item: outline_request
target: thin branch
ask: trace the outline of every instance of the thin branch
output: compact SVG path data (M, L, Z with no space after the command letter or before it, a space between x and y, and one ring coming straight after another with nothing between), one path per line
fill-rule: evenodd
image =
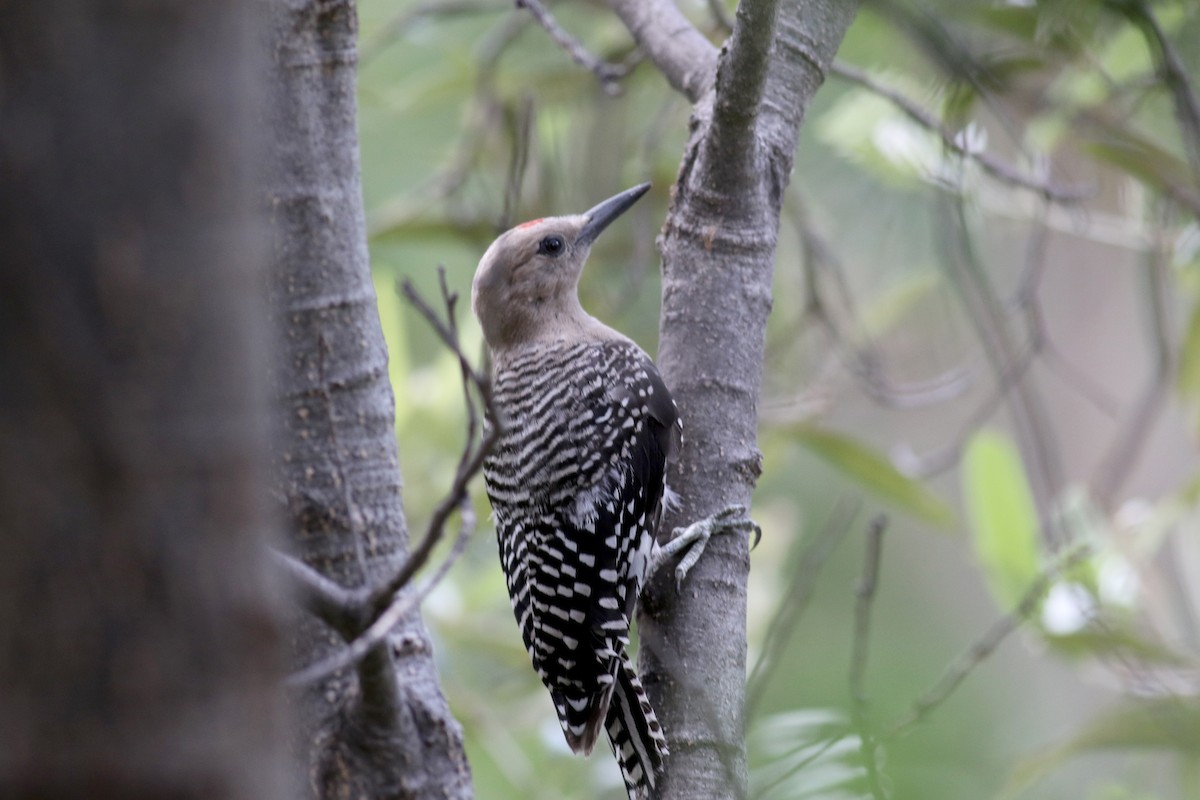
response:
M979 53L948 25L944 16L934 11L929 3L912 0L868 0L873 11L890 20L936 67L953 81L970 87L996 119L999 127L1025 156L1023 125L1006 105L998 101L996 90L1004 85L1004 79L993 71L992 59Z
M716 72L718 51L681 12L672 0L608 0L608 5L623 22L639 46L663 74L673 88L683 93L694 104L712 88Z
M291 585L293 594L300 602L304 609L336 631L346 640L352 639L362 627L361 613L363 597L360 593L346 588L327 578L319 572L293 556L271 548L271 557L283 572Z
M506 230L515 223L514 214L519 202L527 168L535 111L533 96L525 92L518 102L511 123L513 148L506 180L502 213L497 227L500 232Z
M407 280L403 281L401 291L459 360L468 417L466 441L450 490L434 510L421 541L396 573L385 583L367 590L356 604L360 624L353 640L345 649L290 676L285 683L294 687L312 684L339 670L355 665L383 641L396 624L414 609L442 579L462 552L476 524L467 489L469 482L482 468L483 462L500 432L493 404L489 381L473 369L459 342L454 312L458 296L448 290L444 268L439 267L440 286L448 321L444 323ZM460 529L450 553L435 572L418 589L400 594L412 578L428 561L433 551L443 538L447 521L456 510L460 516ZM485 413L493 422L478 435L481 422L471 391L477 395ZM310 577L297 573L301 581ZM288 568L296 573L294 564Z
M903 471L910 476L925 479L939 475L958 463L968 440L984 423L994 415L1013 387L1020 383L1031 366L1039 357L1072 388L1095 405L1103 413L1115 417L1117 404L1106 392L1062 355L1046 335L1039 315L1030 317L1030 343L1008 363L997 377L995 388L971 413L950 441L925 455L917 455L910 450L902 456Z
M1168 274L1169 268L1164 250L1160 245L1150 253L1144 273L1146 284L1146 302L1150 315L1154 356L1151 374L1137 402L1107 451L1091 482L1092 495L1101 508L1109 509L1115 496L1132 470L1147 441L1149 431L1158 418L1160 409L1167 396L1172 370L1172 351L1166 305Z
M1065 385L1072 389L1082 398L1089 402L1104 415L1114 420L1120 415L1121 402L1079 366L1068 359L1055 343L1048 339L1042 339L1039 348L1039 355L1042 363L1062 380Z
M1050 338L1044 324L1038 292L1045 265L1044 249L1047 227L1040 220L1027 250L1026 264L1013 299L1005 303L1006 308L1015 307L1023 311L1027 324L1029 341L1025 348L1004 366L991 393L975 408L950 441L926 455L919 456L909 451L902 456L904 472L915 477L929 478L948 470L958 463L967 441L998 409L1012 388L1023 380L1027 371L1038 358L1068 385L1108 416L1116 416L1117 402L1090 378L1061 354Z
M608 95L617 95L620 90L619 81L628 74L630 68L620 65L607 63L588 52L581 42L565 30L539 0L515 0L516 7L527 9L534 19L571 58L576 63L592 72L600 82L603 89Z
M1093 554L1093 548L1087 544L1080 544L1068 549L1030 585L1014 610L997 620L982 636L954 661L950 664L936 683L916 701L908 714L894 723L880 738L886 741L906 733L921 722L946 701L966 678L1002 644L1004 640L1036 612L1043 598L1060 575Z
M954 224L945 226L949 262L954 288L958 293L992 370L1001 381L1019 357L1003 307L977 253L971 236L966 205L962 193L947 198ZM1030 475L1040 519L1047 521L1045 533L1050 544L1063 545L1063 534L1050 511L1051 500L1059 496L1065 481L1061 452L1046 409L1034 382L1016 379L1011 390L1003 395L1009 405L1020 448L1030 465Z
M1022 351L1003 364L997 373L995 386L988 396L974 409L951 440L930 453L920 457L910 451L901 456L904 471L911 476L923 478L933 477L951 468L959 462L967 441L989 419L995 414L1002 402L1006 401L1011 389L1022 382L1027 372L1049 341L1043 325L1037 295L1044 269L1045 226L1039 223L1034 230L1038 232L1032 239L1027 249L1025 264L1013 299L1003 304L1006 311L1011 306L1023 307L1029 327L1029 341ZM960 284L956 283L965 304L968 298Z
M1108 107L1090 107L1077 113L1075 118L1081 131L1092 127L1102 135L1093 141L1123 158L1132 157L1143 163L1152 163L1144 161L1143 148L1149 148L1151 153L1158 145L1150 141L1130 122L1123 116L1116 115ZM1138 180L1161 191L1165 196L1181 206L1200 220L1200 190L1197 186L1197 177L1182 169L1149 168L1130 173Z
M1015 167L985 151L975 149L967 146L965 138L948 129L937 116L897 90L883 83L865 71L844 62L835 61L831 69L832 74L858 85L890 101L907 116L919 125L938 135L946 147L959 155L977 162L986 172L1002 182L1033 191L1049 200L1060 203L1076 203L1093 195L1095 190L1079 187L1063 186L1046 179L1024 174Z
M1195 177L1200 181L1200 100L1191 82L1189 71L1179 54L1159 23L1151 7L1142 0L1108 0L1107 5L1120 13L1141 30L1150 50L1154 53L1160 75L1170 89L1183 139L1186 144Z
M842 364L872 399L889 408L907 410L945 402L959 396L968 388L972 375L969 366L952 367L942 374L920 383L901 385L895 383L886 372L878 347L865 326L859 322L855 303L841 261L809 219L804 202L796 192L792 191L790 222L800 238L806 291L805 314L814 319L825 329ZM822 271L829 275L840 296L840 301L858 332L847 335L835 317L817 275ZM850 339L858 339L862 344L854 345Z
M372 591L368 601L372 622L392 604L394 596L426 562L443 535L446 522L455 510L461 508L468 497L467 484L482 468L483 463L497 435L497 427L493 425L484 434L478 446L472 451L472 445L478 425L477 413L468 393L467 398L468 425L467 440L449 491L432 513L425 535L401 568L391 579ZM459 361L465 392L468 386L475 386L486 408L491 412L492 405L489 381L474 371L460 344L454 314L458 294L449 292L445 279L444 267L439 266L439 279L448 317L448 323L443 323L435 312L416 291L408 279L402 281L401 290L406 299L421 313L443 342L454 354Z
M832 342L842 364L869 397L886 408L897 410L913 410L949 402L964 395L973 381L974 371L969 363L952 365L939 374L923 380L899 384L889 376L878 348L871 343L858 348L849 344L842 333L828 316L819 316L819 320Z
M1017 289L1011 302L1011 306L1025 315L1029 332L1031 349L1041 358L1041 362L1055 374L1068 386L1106 415L1115 418L1119 411L1119 403L1083 370L1068 359L1053 342L1046 326L1039 292L1048 262L1046 256L1049 227L1045 221L1046 214L1042 213L1031 220L1032 230L1026 250L1026 262ZM1049 203L1043 199L1039 202L1044 211L1049 208Z
M902 458L904 474L923 480L936 476L950 469L959 462L968 440L999 408L1006 399L1012 387L1022 381L1026 372L1034 362L1037 352L1030 346L1008 363L998 376L995 388L972 412L951 441L924 455L909 453Z
M882 551L883 535L887 526L887 516L881 515L873 519L868 530L863 571L856 594L855 624L849 677L852 711L852 724L859 738L861 753L872 797L876 800L885 800L886 795L881 785L876 762L877 743L869 720L868 703L865 688L865 678L869 650L870 618L877 587Z
M433 589L439 584L462 553L475 528L475 518L469 500L465 500L460 508L462 523L451 552L433 574L415 590L394 596L393 600L366 629L345 648L326 658L288 676L284 684L292 689L314 684L339 671L356 665L385 640L395 626L420 605Z
M634 232L631 238L634 249L625 263L629 265L622 273L623 278L617 291L605 299L605 310L615 313L628 308L642 296L643 285L651 270L657 271L658 257L654 239L661 221L653 217L653 209L639 204L628 214L633 224ZM680 120L677 112L686 100L674 93L663 93L656 110L644 119L644 131L640 137L633 174L654 175L656 164L662 163L662 154L665 148L672 147L669 132L677 128Z
M503 107L494 87L498 61L531 22L530 16L515 13L507 16L492 29L479 46L476 72L478 79L463 130L446 164L420 186L401 197L388 203L368 219L368 236L372 238L393 233L427 214L431 206L455 195L473 174L476 162L497 124ZM494 235L494 231L489 224L483 233Z
M861 505L860 501L842 499L837 502L824 525L802 555L793 580L766 632L761 651L748 677L745 713L746 720L753 719L756 709L775 668L815 590L816 581L825 563L850 529L851 525Z

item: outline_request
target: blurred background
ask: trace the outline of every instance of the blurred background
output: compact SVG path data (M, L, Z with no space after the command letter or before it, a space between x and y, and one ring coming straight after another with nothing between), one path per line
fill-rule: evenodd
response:
M780 232L759 439L766 460L752 514L765 530L750 573L750 756L755 797L865 797L850 678L857 668L882 782L894 798L1082 798L1102 800L1200 798L1200 458L1200 101L1200 7L1194 2L928 0L866 3L840 51L839 63L807 114ZM452 479L466 419L456 363L394 289L403 276L435 298L439 263L463 299L458 310L469 352L483 352L467 298L478 257L498 232L524 219L579 211L647 179L655 188L598 242L580 287L585 308L655 353L659 310L657 236L686 136L689 106L639 54L621 23L599 2L548 3L557 23L622 76L607 84L573 61L526 12L500 0L361 0L359 117L372 263L390 354L409 525L418 531ZM472 491L481 525L463 557L425 605L446 694L463 724L479 798L623 798L612 759L571 757L512 621L481 481ZM887 514L868 635L856 635L856 607L870 521ZM679 0L680 8L717 43L732 10L718 0Z

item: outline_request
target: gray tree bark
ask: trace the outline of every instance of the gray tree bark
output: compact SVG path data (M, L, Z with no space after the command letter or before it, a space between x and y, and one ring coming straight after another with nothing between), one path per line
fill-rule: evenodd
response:
M685 428L685 447L668 480L684 502L666 518L665 530L685 525L735 503L748 506L762 465L756 439L767 318L772 304L771 286L780 213L804 112L821 83L858 8L854 0L741 0L732 35L721 51L699 46L687 23L666 0L609 0L667 79L694 100L691 130L660 241L664 265L658 365L679 406ZM671 746L660 798L746 797L744 694L746 674L746 590L749 571L749 543L744 536L716 536L676 597L672 579L662 575L645 591L638 618L641 643L640 671Z
M255 213L253 109L258 73L252 58L255 21L240 0L44 0L0 4L0 452L0 796L7 798L219 798L265 800L285 795L278 682L282 663L276 604L268 596L264 350L255 298L261 298L261 250Z
M277 490L286 503L292 547L306 563L345 588L376 585L397 572L407 555L407 534L394 429L394 400L388 380L387 357L368 261L355 120L356 14L353 0L274 0L270 3L272 64L268 110L273 149L268 168L268 198L274 234L271 286L281 339L275 390L283 428L277 459ZM351 674L338 674L297 697L303 720L294 746L317 797L470 798L471 784L460 731L437 684L429 637L416 611L399 626L389 642L373 649ZM294 648L297 665L309 664L346 646L342 638L313 620L300 620Z

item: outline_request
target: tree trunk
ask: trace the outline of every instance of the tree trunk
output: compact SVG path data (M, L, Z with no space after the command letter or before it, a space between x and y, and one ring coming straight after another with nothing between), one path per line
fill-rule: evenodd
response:
M284 793L278 697L279 640L266 565L264 351L255 299L261 297L253 173L254 19L240 0L42 0L0 4L0 464L0 797L275 798Z
M684 503L667 516L665 530L692 522L733 504L748 505L762 465L756 444L757 414L779 218L804 111L816 92L857 9L857 3L838 0L790 2L742 0L730 40L716 61L715 89L697 99L672 203L662 232L663 294L658 364L684 419L685 447L668 480ZM663 575L645 591L639 615L641 673L671 746L661 798L746 797L744 696L746 673L746 590L749 571L749 543L746 536L716 536L676 597L672 579ZM682 69L657 58L663 69Z
M274 148L269 165L268 198L274 233L272 292L282 340L276 380L277 403L283 427L277 460L277 489L287 506L292 546L305 562L345 588L374 584L395 573L408 554L394 426L394 403L367 253L355 115L356 11L351 0L273 0L270 5L272 66L269 111ZM341 673L302 693L298 756L313 779L313 793L319 797L470 798L471 784L460 732L438 687L429 636L416 612L397 628L390 643L372 650L353 674ZM300 620L294 648L298 665L309 664L345 646L339 636L314 621Z

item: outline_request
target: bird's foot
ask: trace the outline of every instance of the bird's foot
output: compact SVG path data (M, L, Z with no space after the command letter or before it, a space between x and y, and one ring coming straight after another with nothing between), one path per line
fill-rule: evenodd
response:
M653 576L672 558L683 552L674 571L677 592L681 590L683 580L702 555L710 538L716 533L754 533L754 541L750 548L757 546L762 534L759 525L746 516L747 510L745 506L737 504L725 508L710 516L682 528L675 528L670 542L656 546L647 575Z

